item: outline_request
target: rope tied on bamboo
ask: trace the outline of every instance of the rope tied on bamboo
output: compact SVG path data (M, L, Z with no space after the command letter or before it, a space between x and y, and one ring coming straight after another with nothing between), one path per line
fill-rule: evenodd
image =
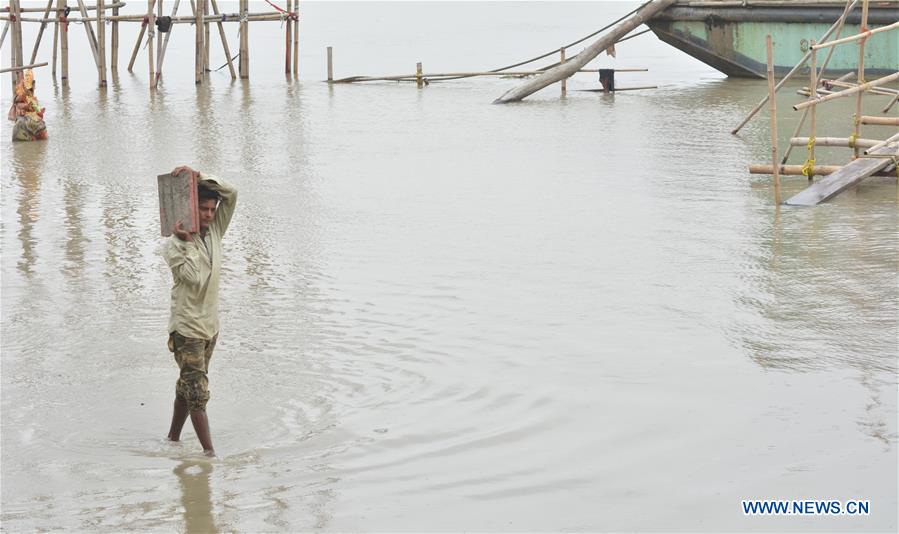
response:
M849 136L848 140L848 144L849 148L855 148L858 137L855 133L854 133Z
M808 154L807 159L803 165L801 171L802 175L806 176L809 180L813 177L815 160L814 155L815 137L810 137L807 146Z

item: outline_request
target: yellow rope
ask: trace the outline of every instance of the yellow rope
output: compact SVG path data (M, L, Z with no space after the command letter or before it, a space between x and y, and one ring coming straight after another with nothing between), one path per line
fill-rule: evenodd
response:
M815 137L810 137L807 145L808 155L807 159L803 165L801 170L802 174L808 178L808 179L812 179L814 172L814 168L815 160L814 155Z

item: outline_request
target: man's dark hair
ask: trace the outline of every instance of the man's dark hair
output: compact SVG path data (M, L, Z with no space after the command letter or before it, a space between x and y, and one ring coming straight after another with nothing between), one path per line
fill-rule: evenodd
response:
M198 201L213 199L218 203L221 199L220 195L217 191L207 188L203 186L198 186Z

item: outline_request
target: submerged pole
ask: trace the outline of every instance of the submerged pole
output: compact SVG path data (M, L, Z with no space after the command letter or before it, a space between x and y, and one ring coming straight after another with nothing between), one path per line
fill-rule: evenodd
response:
M248 23L247 18L248 4L248 0L240 0L240 46L239 69L239 74L242 79L249 79L249 74L248 39Z
M858 60L858 72L857 83L862 86L865 82L864 54L867 36L863 36L858 42L859 59ZM860 129L862 109L862 103L864 90L857 93L856 106L856 111L853 117L854 126L853 137L858 138L860 134ZM860 29L863 34L868 31L867 25L869 4L868 0L863 0L861 24ZM859 147L855 147L853 151L853 159L857 159L860 153Z
M332 47L328 45L327 50L327 81L332 84L333 81L333 60Z
M774 186L775 205L781 205L780 179L777 152L777 128L776 99L774 78L773 57L773 45L770 33L766 38L767 75L770 109L771 146Z
M68 23L65 19L65 12L67 8L67 0L58 0L57 5L59 10L58 17L64 21L60 23L60 57L61 79L61 83L63 87L68 87Z

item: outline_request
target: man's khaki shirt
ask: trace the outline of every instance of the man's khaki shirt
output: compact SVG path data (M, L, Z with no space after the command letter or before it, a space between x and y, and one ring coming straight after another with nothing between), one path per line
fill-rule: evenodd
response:
M219 282L222 258L222 238L228 227L236 206L237 190L225 182L210 175L201 174L198 183L218 192L222 196L214 217L207 230L205 238L201 238L199 234L191 234L192 241L184 242L173 234L163 246L162 255L172 271L174 283L171 292L171 308L168 332L176 332L188 338L211 339L219 332L218 301Z

